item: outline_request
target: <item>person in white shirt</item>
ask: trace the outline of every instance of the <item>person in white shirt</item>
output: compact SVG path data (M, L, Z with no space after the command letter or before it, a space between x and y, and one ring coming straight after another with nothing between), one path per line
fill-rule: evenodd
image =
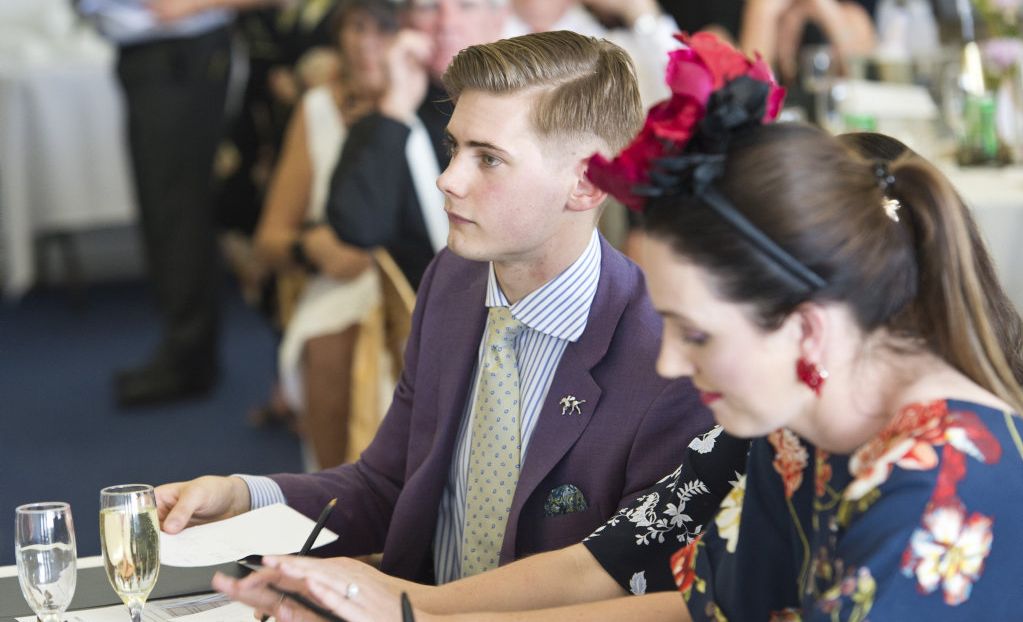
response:
M663 79L669 51L680 46L674 36L679 29L674 19L662 11L656 0L529 0L511 0L511 13L505 21L504 38L536 32L559 30L569 30L585 35L607 39L626 50L635 64L643 105L648 106L670 95ZM623 28L607 28L596 15L625 24Z

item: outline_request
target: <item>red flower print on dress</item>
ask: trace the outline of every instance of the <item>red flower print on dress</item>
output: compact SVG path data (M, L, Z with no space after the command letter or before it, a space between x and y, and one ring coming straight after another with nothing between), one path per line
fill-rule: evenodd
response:
M773 464L776 471L781 475L784 485L786 499L791 499L794 493L802 483L803 472L808 464L808 454L806 448L795 434L786 428L782 428L768 435L767 439L775 449L776 454Z
M901 567L903 574L909 577L916 577L918 588L922 593L931 594L941 586L945 603L958 606L969 598L973 584L980 578L986 558L990 552L992 541L992 519L976 512L967 518L965 508L960 500L952 498L939 503L931 503L923 517L922 526L916 529L903 555Z
M818 448L815 452L815 493L818 498L824 496L827 490L827 486L830 481L833 474L833 470L829 460L829 454L825 451Z
M674 553L670 560L671 567L674 578L680 592L685 596L692 587L696 578L695 567L696 556L698 543L702 537L702 535Z
M853 453L848 466L855 480L845 490L844 497L854 502L886 481L894 466L915 470L929 470L938 465L938 454L935 447L947 444L985 463L996 463L1001 457L1001 446L975 414L970 412L949 412L944 400L923 404L915 404L905 407L880 434Z
M783 610L775 611L770 612L768 622L801 622L802 618L800 609L788 608Z

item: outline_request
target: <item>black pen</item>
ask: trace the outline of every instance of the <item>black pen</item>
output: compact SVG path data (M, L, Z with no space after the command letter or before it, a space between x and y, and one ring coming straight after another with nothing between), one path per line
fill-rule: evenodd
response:
M302 547L298 553L299 556L306 556L310 551L337 503L337 498L332 498L321 512L313 528ZM300 601L294 594L284 592L272 586L271 587L276 591L308 607L307 602ZM261 617L261 622L267 622L269 616L265 615ZM318 614L323 615L320 611L316 611ZM335 615L334 619L339 620Z
M415 622L413 609L406 591L402 591L401 597L402 622Z
M332 498L323 509L320 514L313 529L297 555L303 556L307 555L313 546L316 539L324 527L326 522L331 514L337 502L337 498Z

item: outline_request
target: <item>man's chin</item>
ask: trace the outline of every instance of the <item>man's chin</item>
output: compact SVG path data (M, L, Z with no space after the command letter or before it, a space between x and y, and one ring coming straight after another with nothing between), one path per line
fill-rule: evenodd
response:
M464 240L461 236L449 235L447 247L455 254L465 259L472 261L489 261L491 257L478 246Z

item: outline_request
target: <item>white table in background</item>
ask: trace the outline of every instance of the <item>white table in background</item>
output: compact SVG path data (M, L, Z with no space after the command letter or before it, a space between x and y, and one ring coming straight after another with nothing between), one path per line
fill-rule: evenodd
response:
M131 223L135 216L122 96L114 71L114 52L82 34L85 44L40 42L33 54L0 54L0 254L3 271L3 295L18 298L35 280L34 243L37 236L47 232L69 232Z

